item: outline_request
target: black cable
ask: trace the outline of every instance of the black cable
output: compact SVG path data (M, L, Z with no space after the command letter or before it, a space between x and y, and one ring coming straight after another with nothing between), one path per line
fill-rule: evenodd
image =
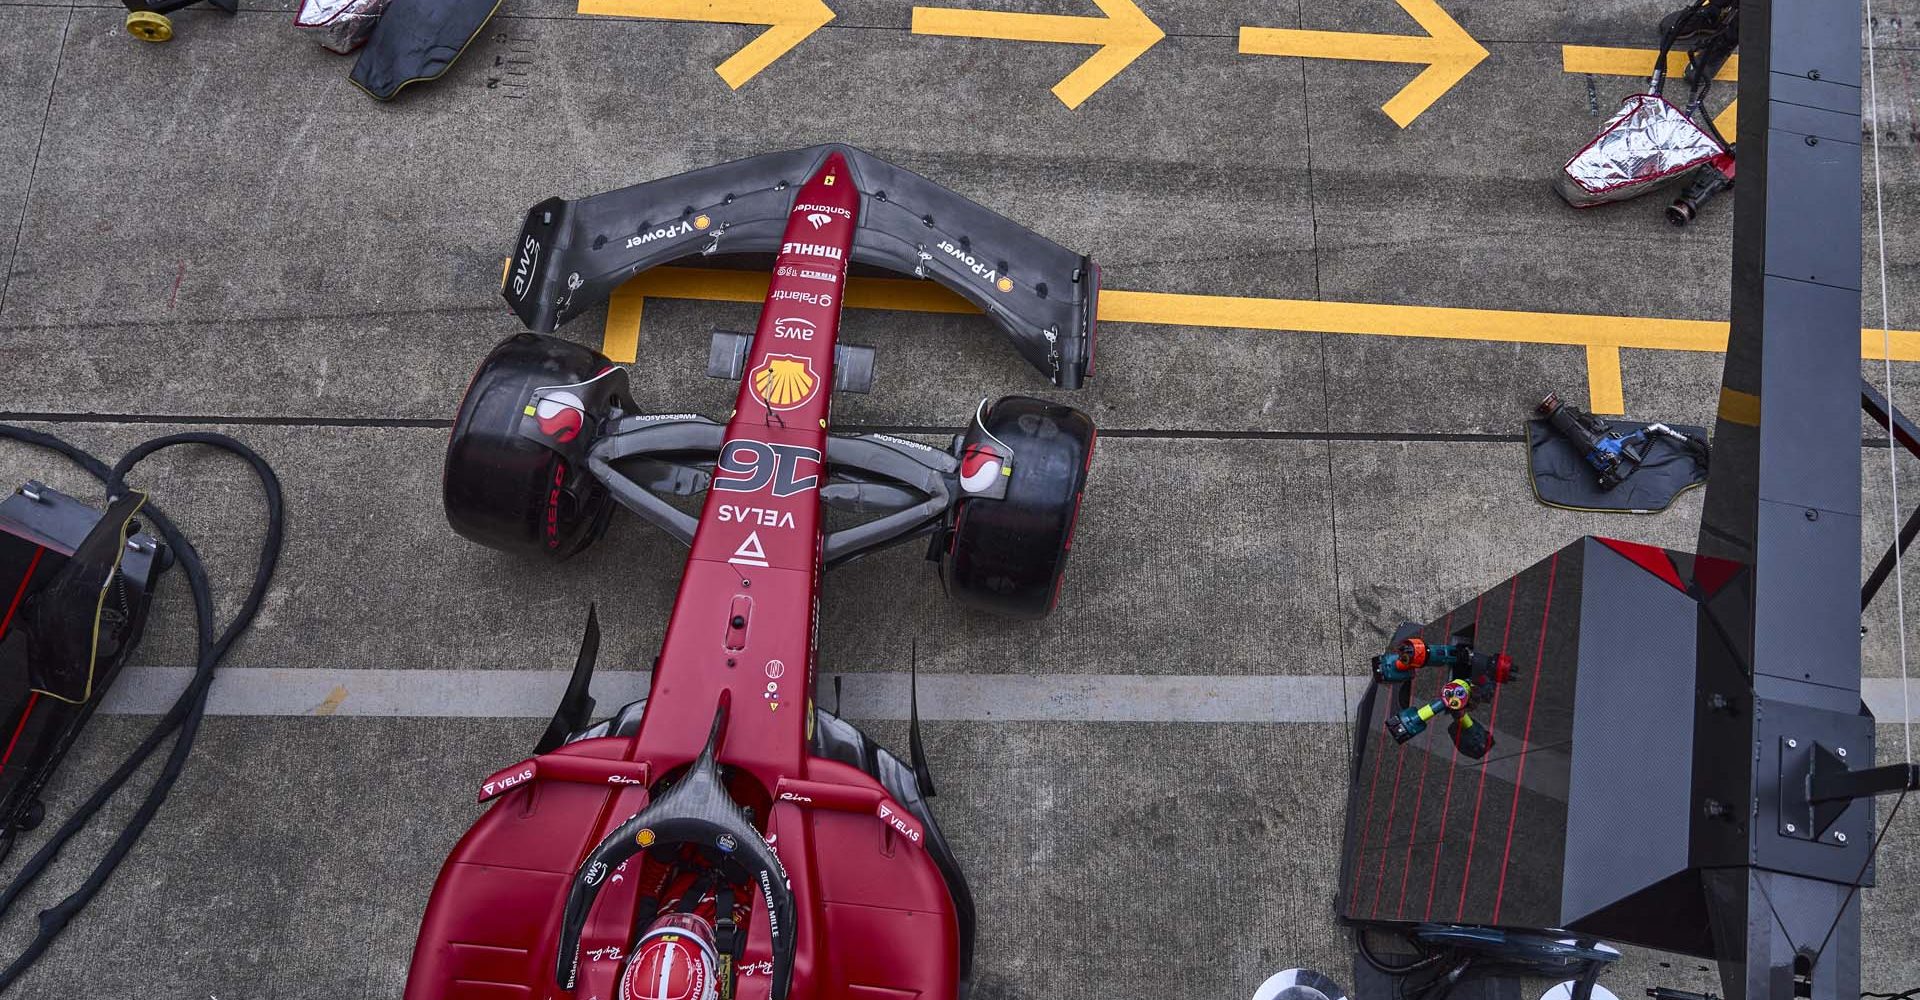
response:
M1691 0L1688 5L1668 16L1662 30L1650 87L1655 96L1661 96L1664 92L1667 58L1674 45L1682 35L1687 34L1704 3L1704 0Z
M1444 1000L1465 977L1474 963L1475 957L1471 952L1460 949L1450 949L1439 954L1443 958L1458 958L1456 962L1409 990L1403 980L1398 984L1397 993L1405 1000Z
M1724 146L1731 145L1715 126L1712 117L1703 113L1707 98L1712 88L1715 77L1738 46L1738 6L1728 11L1720 11L1721 19L1718 27L1705 37L1695 43L1689 53L1686 73L1692 84L1688 107L1689 117L1704 125L1705 130Z
M157 504L147 503L141 512L171 547L192 591L198 635L198 658L191 682L144 740L32 857L0 894L0 916L4 916L18 899L57 858L63 846L86 825L170 735L179 734L152 787L124 829L78 889L38 915L39 930L23 952L0 972L0 992L12 984L40 957L69 922L90 902L130 851L167 798L190 753L204 714L207 693L219 662L257 614L280 555L284 531L284 507L280 481L269 464L246 445L224 435L201 432L171 434L134 447L111 469L92 455L52 435L0 423L0 436L60 453L101 481L111 497L124 491L124 476L135 464L158 451L179 445L200 445L227 451L245 460L261 483L267 507L267 521L253 583L243 604L220 633L215 633L210 582L199 554Z
M1399 964L1387 962L1374 953L1367 940L1367 927L1355 926L1356 950L1363 960L1377 971L1389 976L1402 976L1431 967L1446 958L1446 951L1429 952L1423 943L1408 939L1422 956L1411 963Z
M1440 988L1438 994L1432 996L1430 1000L1447 1000L1456 986L1467 978L1475 962L1475 956L1469 953L1454 967L1440 978ZM1433 988L1432 983L1428 987L1429 994Z
M1920 986L1897 993L1863 992L1859 995L1868 1000L1913 1000L1920 995Z

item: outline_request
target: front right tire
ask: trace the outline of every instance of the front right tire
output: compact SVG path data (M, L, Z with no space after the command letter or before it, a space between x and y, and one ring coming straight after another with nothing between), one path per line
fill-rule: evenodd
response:
M608 491L585 467L538 440L520 433L534 389L585 382L609 367L608 360L596 352L557 337L523 333L504 340L484 359L464 395L449 441L443 475L443 502L450 525L462 536L495 549L559 561L578 553L600 535L609 518L614 503ZM573 433L587 437L599 430L590 419Z

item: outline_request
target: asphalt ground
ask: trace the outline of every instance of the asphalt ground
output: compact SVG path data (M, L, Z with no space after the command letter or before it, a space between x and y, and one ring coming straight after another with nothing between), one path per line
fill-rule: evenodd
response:
M1417 70L1403 65L1238 54L1240 26L1399 34L1419 31L1394 3L1146 0L1166 37L1072 109L1050 91L1092 51L1085 46L914 35L910 3L828 0L839 16L735 90L712 72L760 28L580 15L569 0L510 0L448 77L377 105L345 80L349 66L291 28L288 2L178 13L174 42L150 46L126 35L119 6L0 1L0 411L106 455L173 428L218 429L245 439L278 465L289 497L288 550L261 617L228 670L313 671L326 695L217 703L176 794L119 873L15 994L347 999L398 996L433 873L473 815L473 783L528 750L572 657L587 602L600 602L607 670L644 670L663 635L683 550L630 518L574 562L539 567L466 544L444 525L436 486L446 425L476 360L518 325L495 294L501 260L526 207L770 150L841 140L870 149L1098 259L1109 290L1704 321L1726 318L1731 205L1674 232L1651 203L1575 214L1544 182L1633 80L1563 72L1566 45L1646 47L1666 4L1627 0L1564 6L1489 0L1444 4L1490 55L1403 128L1380 108ZM1351 954L1332 916L1349 734L1339 707L1358 695L1367 658L1399 620L1431 618L1585 532L1690 547L1701 495L1647 518L1548 510L1528 494L1519 420L1546 389L1586 397L1590 352L1576 343L1133 322L1103 325L1098 377L1081 393L1052 393L979 316L849 309L843 338L881 351L875 392L840 400L841 425L940 435L964 422L979 397L1017 392L1070 398L1103 428L1061 610L1042 624L1011 624L953 608L917 551L893 550L834 572L822 593L821 672L846 675L848 710L885 743L904 747L897 682L912 644L945 705L927 725L943 822L981 902L980 997L1232 999L1286 966L1311 965L1350 982ZM1879 108L1891 326L1920 330L1920 46L1910 1L1878 4ZM144 466L140 479L197 539L230 610L249 572L260 509L237 462L177 453ZM645 304L633 380L646 406L724 416L732 387L703 378L705 331L751 322L753 306L653 296ZM49 793L60 817L150 725L155 686L192 660L185 589L170 580L135 665L148 691L92 724ZM1891 992L1920 984L1920 822L1909 809L1892 825L1865 901L1864 987ZM1621 401L1636 418L1709 422L1719 355L1641 346L1617 351ZM1652 984L1716 989L1698 961L1631 950L1606 983L1625 998ZM1892 535L1886 458L1868 446L1863 571ZM1898 630L1890 593L1867 615L1866 674L1898 677ZM0 448L0 481L37 477L85 497L93 486L54 459ZM50 882L70 885L129 805L70 847ZM0 927L0 943L23 944L53 889L31 892ZM992 0L979 8L1090 16L1079 0ZM561 332L597 348L608 330L597 312ZM1895 401L1920 398L1920 371L1896 364ZM1388 333L1432 332L1432 317L1406 311ZM1902 755L1900 728L1881 726L1881 757ZM1903 498L1911 506L1920 463L1901 462ZM1862 323L1878 325L1879 294L1870 280ZM1540 340L1578 320L1539 320Z

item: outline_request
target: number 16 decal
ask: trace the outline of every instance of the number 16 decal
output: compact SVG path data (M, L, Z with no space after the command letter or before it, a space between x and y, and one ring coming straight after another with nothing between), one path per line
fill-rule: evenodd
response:
M800 475L801 462L812 462L816 472L823 458L820 450L802 446L773 444L737 438L726 443L721 450L717 474L712 484L714 489L731 492L754 493L771 486L774 497L786 497L817 487L818 474Z

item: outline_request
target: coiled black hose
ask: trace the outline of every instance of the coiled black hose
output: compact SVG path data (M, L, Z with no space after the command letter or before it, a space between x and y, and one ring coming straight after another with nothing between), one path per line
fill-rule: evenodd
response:
M281 484L271 465L246 445L222 434L193 432L163 436L136 446L110 468L92 455L50 434L0 423L0 437L58 452L102 482L111 496L123 491L125 475L140 461L165 448L194 444L226 451L246 461L262 485L267 507L266 529L252 585L244 603L222 631L215 633L210 582L196 550L157 504L148 501L141 512L172 549L191 589L198 632L197 661L190 683L141 743L26 863L0 893L0 916L4 916L21 896L56 859L64 845L88 823L169 736L178 735L147 797L83 883L63 899L38 914L38 932L22 953L0 970L0 991L4 991L32 966L73 918L91 901L135 844L167 798L192 749L204 713L207 695L217 666L254 619L270 583L282 549L285 517Z

